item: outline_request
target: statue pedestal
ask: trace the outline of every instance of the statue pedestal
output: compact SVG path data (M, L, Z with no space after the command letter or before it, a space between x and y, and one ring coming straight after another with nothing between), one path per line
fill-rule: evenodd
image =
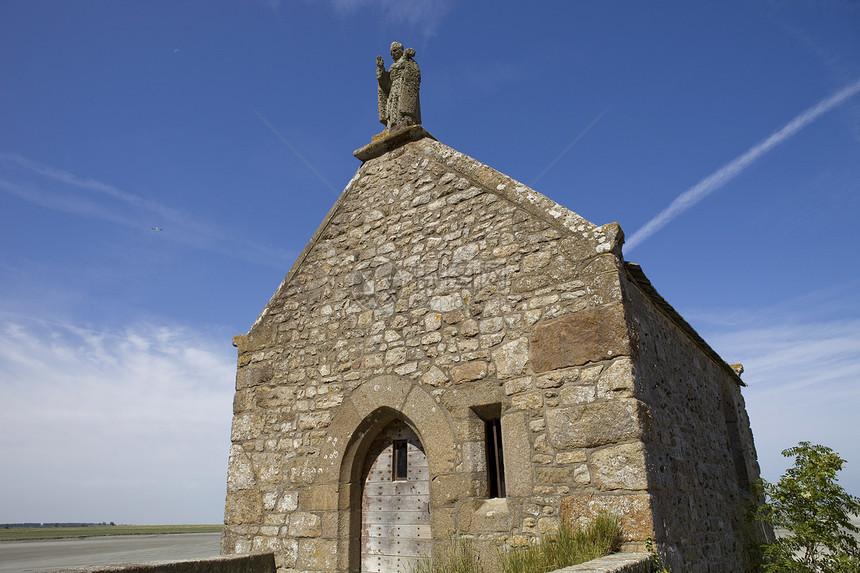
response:
M386 132L374 137L372 142L354 151L353 155L363 162L380 156L385 153L412 141L416 141L425 137L435 138L420 125L411 125L390 132Z

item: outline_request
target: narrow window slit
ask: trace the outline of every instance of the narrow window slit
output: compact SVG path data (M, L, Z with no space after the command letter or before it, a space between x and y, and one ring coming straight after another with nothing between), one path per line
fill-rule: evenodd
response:
M490 419L485 421L485 425L489 495L490 498L506 498L505 485L503 451L501 437L501 427L499 419Z
M407 440L393 440L392 480L406 480L408 473L408 444Z

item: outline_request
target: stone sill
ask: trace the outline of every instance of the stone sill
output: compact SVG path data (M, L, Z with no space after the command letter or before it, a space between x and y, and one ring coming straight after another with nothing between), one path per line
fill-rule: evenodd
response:
M649 573L651 569L650 555L646 553L616 553L584 563L560 569L550 573Z

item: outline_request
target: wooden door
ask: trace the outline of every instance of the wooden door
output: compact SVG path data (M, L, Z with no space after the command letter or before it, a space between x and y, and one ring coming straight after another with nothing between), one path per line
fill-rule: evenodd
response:
M404 422L396 421L388 425L373 443L365 461L362 498L361 557L361 573L411 573L421 557L429 556L431 538L429 508L429 472L426 456L417 435Z

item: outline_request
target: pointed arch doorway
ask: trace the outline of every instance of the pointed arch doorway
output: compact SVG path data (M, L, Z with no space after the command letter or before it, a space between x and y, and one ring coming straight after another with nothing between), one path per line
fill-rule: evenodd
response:
M415 432L402 420L397 419L386 425L370 446L363 466L361 504L361 573L411 573L421 557L430 555L431 539L429 505L430 491L429 468L424 448Z

